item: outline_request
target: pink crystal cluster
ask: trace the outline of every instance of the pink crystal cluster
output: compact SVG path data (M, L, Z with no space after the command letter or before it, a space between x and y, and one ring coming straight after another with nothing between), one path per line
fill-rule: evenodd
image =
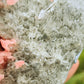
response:
M9 63L15 60L16 58L12 56L13 52L11 51L14 51L13 48L14 47L16 46L16 40L15 39L7 40L0 37L0 82L3 78L4 80L4 69L6 69L8 64ZM15 62L15 64L14 64L16 69L20 69L18 68L22 67L23 64L24 66L25 62L20 60L20 61Z

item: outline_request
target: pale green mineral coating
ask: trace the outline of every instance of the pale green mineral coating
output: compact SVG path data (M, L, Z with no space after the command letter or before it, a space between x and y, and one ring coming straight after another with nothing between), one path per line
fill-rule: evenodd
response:
M6 30L8 29L10 32L10 29L14 31L13 37L17 37L17 38L20 42L19 44L20 46L18 50L14 55L17 59L18 60L24 60L26 63L26 68L21 68L23 69L16 70L11 66L12 69L8 70L9 74L6 73L8 77L7 78L8 82L6 80L6 83L5 82L6 79L4 79L4 84L57 84L63 84L67 76L67 74L70 68L74 62L76 56L84 46L84 13L80 7L80 9L75 6L73 6L72 1L68 0L58 0L58 1L55 7L54 7L50 10L48 12L44 17L39 20L38 18L40 11L45 9L52 3L48 0L21 0L14 6L13 6L8 10L1 11L5 13L1 19L1 15L0 17L0 21L6 25L7 27L7 29L2 32L1 31L2 27L0 27L0 34L4 35L5 32L8 36L9 37L10 36L8 32Z

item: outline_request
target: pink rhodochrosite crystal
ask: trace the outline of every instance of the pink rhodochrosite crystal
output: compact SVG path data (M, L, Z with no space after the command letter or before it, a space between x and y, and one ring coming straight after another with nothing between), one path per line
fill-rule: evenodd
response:
M2 70L4 73L4 69L6 69L8 64L10 61L14 61L15 59L16 58L12 56L11 47L14 48L12 47L16 46L16 40L15 39L7 40L0 37L0 82L3 78L4 80L4 74L1 74L1 72ZM14 63L16 64L15 65L16 69L18 69L23 66L21 65L24 65L24 61L18 61Z
M13 5L17 2L19 1L17 0L7 0L7 4L9 5Z
M11 46L16 44L16 41L14 39L10 40L7 40L0 38L0 71L1 69L3 72L5 68L6 70L7 65L10 61L14 61L15 59L15 57L13 57L11 51L10 53L10 48ZM3 78L4 80L4 74L1 74L1 71L0 72L0 82ZM10 47L8 46L11 45Z
M0 74L0 82L3 78L4 80L4 74Z
M10 60L14 61L16 59L11 55L13 54L9 51L11 51L10 47L16 44L16 41L14 39L10 40L0 39L0 48L1 46L0 50L1 48L0 55L0 69L2 69L6 68L7 65Z
M10 40L3 40L1 39L0 41L2 46L5 50L6 51L10 51L10 47L13 47L11 46L16 45L16 41L14 39Z
M11 53L10 52L2 51L0 53L0 69L2 69L6 68L7 65L10 60L13 61L16 59L12 56L11 57Z
M24 65L25 63L25 62L21 60L16 62L15 63L15 68L18 69Z

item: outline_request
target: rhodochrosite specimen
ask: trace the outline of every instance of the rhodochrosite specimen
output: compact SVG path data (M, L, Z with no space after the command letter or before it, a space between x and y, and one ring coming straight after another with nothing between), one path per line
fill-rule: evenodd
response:
M16 44L16 41L14 39L10 40L3 40L1 37L0 39L0 71L1 69L4 73L4 69L6 69L7 65L10 61L14 61L16 59L11 55L13 54L9 51L11 51L10 48L12 45ZM4 78L4 74L1 74L1 70L0 72L0 81ZM8 46L11 45L10 47Z
M6 69L8 64L12 61L14 61L16 58L12 56L13 52L11 51L14 51L13 48L14 47L16 46L16 40L14 39L9 40L3 39L1 36L0 39L0 82L3 78L4 80L4 74L5 76L4 71L4 69ZM24 61L18 61L14 63L16 64L15 65L16 69L19 69L21 67L23 67L21 66L25 64Z
M6 32L6 30L1 31L2 35L4 36L5 33L10 34L9 36L12 36L12 39L15 35L18 40L16 43L18 42L18 49L14 52L13 57L17 58L16 59L16 63L10 63L7 67L5 71L6 76L2 82L2 84L63 84L67 76L69 70L73 64L74 64L76 55L83 49L84 45L84 14L83 5L84 1L82 0L36 0L19 0L16 4L10 7L10 9L4 10L4 9L0 11L1 13L5 13L1 16L0 17L0 22L2 22L8 28ZM11 35L8 31L11 31L9 30L14 30L15 34ZM25 66L24 64L25 61ZM77 1L77 5L76 3Z

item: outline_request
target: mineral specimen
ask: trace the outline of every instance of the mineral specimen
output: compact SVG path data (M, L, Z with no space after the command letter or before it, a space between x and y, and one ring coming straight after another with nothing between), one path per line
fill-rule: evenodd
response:
M84 16L83 5L84 1L82 0L58 0L54 6L48 10L47 11L45 15L41 18L40 19L38 18L41 11L47 9L53 2L53 0L19 0L18 3L6 10L6 9L1 10L0 12L4 14L1 16L0 17L0 22L9 27L8 28L8 29L1 31L2 35L7 34L9 38L9 36L11 36L8 31L13 30L15 34L12 35L13 38L15 36L18 40L18 49L14 54L13 56L16 57L17 60L21 60L25 61L25 66L21 68L16 70L12 65L11 63L6 70L6 75L3 81L2 80L2 84L63 84L67 76L68 72L75 60L76 55L83 49L84 45ZM82 4L79 3L83 2L82 3ZM77 5L74 4L77 3Z

